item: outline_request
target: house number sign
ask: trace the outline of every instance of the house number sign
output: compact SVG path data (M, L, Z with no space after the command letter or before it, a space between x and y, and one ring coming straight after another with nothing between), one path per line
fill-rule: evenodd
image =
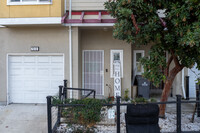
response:
M39 47L37 46L31 46L31 49L29 50L34 51L39 51Z
M121 96L121 83L120 68L120 61L118 60L116 61L114 61L114 97L119 96Z

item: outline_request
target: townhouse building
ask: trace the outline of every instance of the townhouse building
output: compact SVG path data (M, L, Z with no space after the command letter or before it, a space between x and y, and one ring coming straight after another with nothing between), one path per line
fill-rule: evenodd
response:
M141 75L143 69L139 61L139 57L148 56L148 52L152 44L146 46L136 47L135 45L129 44L123 41L117 40L112 37L112 29L116 19L111 17L104 7L105 0L1 0L0 3L0 64L0 102L5 104L14 103L46 103L46 95L56 95L58 92L58 86L63 84L63 79L68 79L68 87L96 89L97 98L105 98L109 96L113 96L114 88L113 64L115 60L120 61L121 79L121 91L123 97L124 90L128 89L130 98L136 96L137 91L137 87L133 85L133 80L135 75ZM190 75L189 71L185 69L183 72L178 75L173 86L173 94L183 94L185 75ZM75 91L69 91L70 98L78 98L81 94Z

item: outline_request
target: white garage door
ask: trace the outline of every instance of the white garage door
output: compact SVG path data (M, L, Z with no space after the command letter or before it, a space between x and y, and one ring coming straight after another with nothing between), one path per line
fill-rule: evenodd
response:
M189 97L191 98L195 98L196 96L196 82L198 82L194 80L196 80L198 75L200 72L197 68L196 70L196 63L195 66L193 68L189 69Z
M58 94L58 86L61 85L64 77L64 67L63 56L9 56L8 59L8 82L9 102L12 103L46 103L46 96L49 95L54 95Z

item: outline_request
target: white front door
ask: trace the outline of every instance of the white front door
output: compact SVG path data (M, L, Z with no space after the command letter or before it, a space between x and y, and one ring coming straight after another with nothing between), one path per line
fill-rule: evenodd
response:
M195 63L194 67L188 70L189 80L189 97L192 98L196 98L196 85L197 81L196 81L198 76L200 75L198 75L200 72L197 68L196 70L196 65Z
M64 65L63 56L35 56L33 55L29 56L27 55L23 56L19 55L21 56L9 56L8 59L8 82L9 102L12 103L46 103L46 96L50 95L53 96L57 94L58 94L58 86L61 85L64 78Z
M103 95L104 83L104 51L102 50L84 50L83 53L83 88L88 89L92 89L96 90L96 95ZM83 93L85 94L89 93L87 92Z

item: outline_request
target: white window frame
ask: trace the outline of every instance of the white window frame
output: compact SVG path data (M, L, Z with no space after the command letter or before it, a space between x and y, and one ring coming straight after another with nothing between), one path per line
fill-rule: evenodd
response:
M133 67L134 65L134 72L136 69L136 74L133 75L140 75L144 72L144 68L142 66L142 72L137 72L136 67L136 55L137 53L141 53L143 58L144 56L145 51L143 50L134 50L133 55L134 53L133 57L134 55Z
M114 66L113 62L114 58L113 59L114 53L120 53L120 57L121 71L121 78L123 78L123 50L111 50L110 55L110 77L113 78L114 78L114 73L113 69L114 71L113 64Z
M7 5L43 5L48 4L46 5L51 4L52 4L52 1L54 0L52 0L49 2L40 2L40 0L36 0L35 2L29 1L31 2L23 2L23 0L20 0L20 2L11 2L11 0L7 0Z

